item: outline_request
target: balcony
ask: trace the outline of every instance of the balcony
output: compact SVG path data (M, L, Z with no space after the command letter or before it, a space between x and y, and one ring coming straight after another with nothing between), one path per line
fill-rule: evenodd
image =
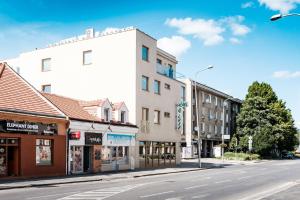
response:
M156 72L160 74L168 77L174 79L175 77L175 73L176 73L173 68L168 68L170 67L164 66L162 65L157 63L156 68Z
M141 119L141 123L140 127L141 133L149 133L150 131L150 121L142 120Z

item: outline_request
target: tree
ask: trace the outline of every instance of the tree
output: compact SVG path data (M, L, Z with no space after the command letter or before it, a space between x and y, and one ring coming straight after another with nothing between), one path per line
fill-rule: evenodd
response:
M269 84L265 83L254 82L249 88L245 100L242 105L241 111L237 118L237 125L238 127L237 136L240 143L240 148L245 149L248 144L248 137L253 135L253 147L255 152L263 156L269 156L274 153L278 155L283 150L293 150L297 144L297 139L294 135L297 133L291 113L283 101L278 99L277 95Z

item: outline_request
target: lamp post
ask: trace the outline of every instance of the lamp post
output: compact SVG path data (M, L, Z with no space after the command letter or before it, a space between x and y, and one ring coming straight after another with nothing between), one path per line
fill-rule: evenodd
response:
M224 100L223 105L223 116L222 127L223 125L222 132L222 148L221 152L222 156L222 161L224 164L224 140L225 124L225 103L230 100L234 100L236 98L228 98Z
M195 73L194 88L195 93L196 109L196 121L197 125L198 141L198 160L199 168L201 168L201 146L200 146L202 142L200 137L199 120L199 113L198 102L197 87L196 89L197 84L196 82L198 74L203 71L212 69L214 67L213 65L209 65L207 68L200 70Z
M295 16L300 16L300 13L291 13L289 14L279 14L273 15L270 19L271 21L275 21L280 19L284 17Z

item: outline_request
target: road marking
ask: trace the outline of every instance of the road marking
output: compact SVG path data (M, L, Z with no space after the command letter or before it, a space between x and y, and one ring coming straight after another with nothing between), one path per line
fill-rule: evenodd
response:
M288 182L280 185L274 186L273 186L270 188L261 192L246 196L246 197L239 199L240 200L260 200L270 196L286 190L290 188L299 184L300 183L294 182Z
M199 194L201 195L193 196L192 199L201 199L210 195L211 194Z
M254 176L244 176L246 177L242 177L238 178L238 180L249 179L247 178L252 178Z
M99 200L108 198L123 192L125 192L140 186L145 184L140 184L136 185L129 185L121 187L117 187L107 188L96 190L78 193L78 192L75 194L58 199L60 200L78 200L82 199L87 200Z
M204 184L202 185L198 185L185 188L185 190L188 190L202 187L208 186L208 184Z
M26 198L27 199L36 199L49 197L62 195L73 194L78 193L78 190L77 192L73 192L63 193L50 195L38 196Z
M148 195L140 196L140 198L146 198L150 197L157 196L165 194L174 193L174 191L165 191L167 192L156 193Z
M223 180L225 181L220 181L214 182L217 184L224 183L231 182L231 180Z

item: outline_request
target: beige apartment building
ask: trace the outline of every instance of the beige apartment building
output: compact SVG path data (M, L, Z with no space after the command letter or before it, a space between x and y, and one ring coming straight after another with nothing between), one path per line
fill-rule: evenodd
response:
M196 91L198 102L198 109L200 137L202 141L201 152L201 157L214 157L216 153L213 148L222 144L222 133L224 130L224 137L225 143L228 143L230 138L235 131L236 123L236 117L240 109L241 101L233 97L215 89L200 83L196 82ZM190 158L198 155L198 137L197 120L196 109L195 86L195 81L188 79L184 79L183 81L186 85L186 98L187 104L185 116L185 128L184 135L182 135L182 151L183 157ZM225 119L225 123L223 123L223 119ZM226 113L224 115L223 109Z
M48 45L48 47L22 53L17 58L5 60L11 65L38 90L78 99L87 100L100 99L106 97L115 102L125 101L129 111L129 122L138 126L139 130L136 138L139 146L136 153L139 161L134 166L144 168L179 164L181 159L180 152L180 144L183 125L177 123L182 113L178 113L178 106L183 98L185 84L175 78L177 61L175 57L157 47L157 40L136 28L130 27L109 32L99 32L92 29L87 29L84 35L77 36Z

